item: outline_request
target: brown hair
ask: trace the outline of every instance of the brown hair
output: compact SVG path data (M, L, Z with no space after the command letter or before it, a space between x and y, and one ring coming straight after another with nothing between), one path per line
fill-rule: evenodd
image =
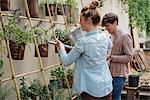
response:
M118 24L118 16L116 14L112 13L108 13L104 15L102 21L102 26L104 26L108 23L109 23L113 24L116 20L117 22L117 26Z
M84 7L81 11L82 16L86 19L90 18L91 19L93 24L96 25L98 25L100 22L100 15L97 9L95 9L99 6L99 2L97 1L92 1L89 5L89 6Z

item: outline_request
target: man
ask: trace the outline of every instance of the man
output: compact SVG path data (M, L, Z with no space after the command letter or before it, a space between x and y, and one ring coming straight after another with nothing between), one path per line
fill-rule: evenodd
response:
M129 71L128 64L131 60L132 62L133 54L133 45L132 38L129 34L125 33L124 33L119 29L118 28L118 16L116 14L112 13L109 13L105 14L102 20L102 26L105 26L106 30L112 35L113 47L111 52L110 61L110 69L113 79L113 100L120 100L121 96L121 92L123 88L125 81L128 76Z

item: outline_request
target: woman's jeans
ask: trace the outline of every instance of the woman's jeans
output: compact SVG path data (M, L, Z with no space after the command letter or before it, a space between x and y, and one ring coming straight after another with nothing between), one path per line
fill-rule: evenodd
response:
M112 96L113 100L120 100L121 96L121 92L124 86L126 78L124 77L113 77L113 95Z

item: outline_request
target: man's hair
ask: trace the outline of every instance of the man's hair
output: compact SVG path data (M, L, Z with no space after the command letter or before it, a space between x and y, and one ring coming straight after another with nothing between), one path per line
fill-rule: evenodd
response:
M107 23L111 23L112 25L116 20L118 26L118 16L116 14L112 13L108 13L104 15L102 21L102 26L104 27Z

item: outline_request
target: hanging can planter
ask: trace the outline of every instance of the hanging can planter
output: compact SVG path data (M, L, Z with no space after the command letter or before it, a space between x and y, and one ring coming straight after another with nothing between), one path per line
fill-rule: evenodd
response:
M12 59L17 60L23 60L24 56L25 46L26 45L22 43L22 44L18 46L14 43L16 42L9 41L9 45Z
M40 56L43 57L48 57L48 44L40 44L38 45ZM39 57L38 56L35 48L35 57Z
M0 0L1 2L0 1L1 7L1 11L9 11L10 9L10 0Z
M30 16L34 18L38 18L39 16L38 2L38 0L27 0L29 10Z

